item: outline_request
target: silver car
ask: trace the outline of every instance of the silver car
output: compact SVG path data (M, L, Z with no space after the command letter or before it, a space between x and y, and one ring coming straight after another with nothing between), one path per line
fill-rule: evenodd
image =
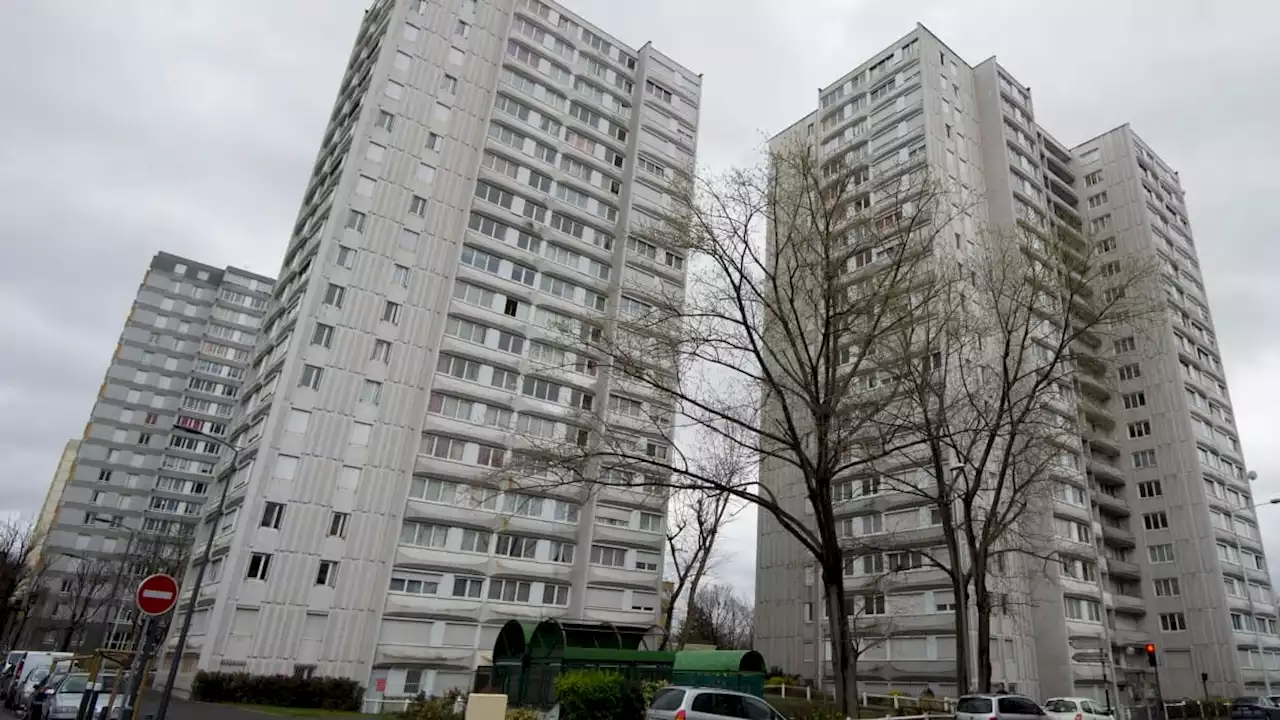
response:
M975 694L963 696L957 700L955 715L955 720L1047 720L1047 712L1036 702L1024 696L1013 694Z
M724 718L746 718L752 720L787 720L784 716L758 697L743 693L715 688L677 687L665 687L657 692L646 714L646 720L720 720Z
M77 716L83 695L89 688L89 677L87 673L76 673L67 676L54 690L53 694L46 698L44 707L45 717L49 720L74 720ZM96 685L101 690L95 710L95 715L104 704L115 681L114 675L103 673L96 678Z

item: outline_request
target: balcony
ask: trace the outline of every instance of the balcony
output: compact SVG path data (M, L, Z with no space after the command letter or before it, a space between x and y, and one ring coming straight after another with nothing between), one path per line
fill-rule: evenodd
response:
M1112 598L1115 610L1118 612L1124 612L1132 614L1141 614L1145 615L1147 611L1145 601L1142 597L1113 593Z
M1105 477L1116 482L1111 484L1122 484L1125 480L1125 476L1121 470L1110 461L1100 455L1090 455L1087 460L1088 468L1100 481Z
M1136 541L1134 533L1127 529L1105 524L1102 525L1102 534L1105 543L1128 548L1136 547Z
M1109 558L1107 561L1108 573L1113 576L1139 579L1141 576L1140 566L1135 563L1117 559Z
M1114 515L1125 517L1131 515L1131 510L1127 503L1123 498L1107 494L1107 493L1099 491L1093 493L1093 499L1101 509L1105 510Z

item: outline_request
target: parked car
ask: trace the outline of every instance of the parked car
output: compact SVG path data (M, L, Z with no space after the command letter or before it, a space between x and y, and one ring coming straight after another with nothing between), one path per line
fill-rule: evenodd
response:
M55 689L71 672L69 668L55 665L51 674L47 676L41 684L37 686L29 698L26 705L18 707L18 712L27 720L43 720L46 716L46 701L53 693Z
M1231 700L1230 713L1231 720L1280 720L1280 707L1267 696L1242 696Z
M74 720L78 713L83 694L89 689L89 675L85 673L73 673L64 678L61 682L45 700L45 714L43 720ZM108 694L115 681L114 675L109 673L103 673L96 679L96 683L99 688L105 688Z
M15 695L14 709L19 711L26 706L37 686L41 685L50 674L51 667L41 667L29 674L26 679L16 686Z
M1112 714L1107 708L1091 698L1073 697L1060 697L1047 699L1042 705L1048 714L1056 720L1110 720Z
M72 653L28 651L21 654L21 658L17 660L4 691L3 703L5 708L13 709L17 706L18 696L18 691L32 674L41 669L46 670L52 666L55 660L72 657Z
M1045 709L1029 698L1014 694L974 694L960 697L957 701L955 716L956 720L1044 720L1048 714Z
M657 692L646 714L646 720L717 720L723 718L748 718L752 720L787 720L784 716L758 697L738 692L713 688L667 687Z

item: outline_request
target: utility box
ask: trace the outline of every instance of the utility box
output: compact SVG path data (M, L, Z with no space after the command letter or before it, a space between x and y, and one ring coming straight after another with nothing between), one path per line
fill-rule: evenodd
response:
M472 693L468 696L465 715L465 720L504 720L507 706L507 696L503 694L492 694Z

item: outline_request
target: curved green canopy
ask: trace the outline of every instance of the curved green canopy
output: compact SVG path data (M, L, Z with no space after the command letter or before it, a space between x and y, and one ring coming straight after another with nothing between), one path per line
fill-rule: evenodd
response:
M702 651L681 651L676 653L673 670L677 672L702 672L723 673L752 672L763 673L767 671L761 654L753 650L744 651L738 650L704 650Z

